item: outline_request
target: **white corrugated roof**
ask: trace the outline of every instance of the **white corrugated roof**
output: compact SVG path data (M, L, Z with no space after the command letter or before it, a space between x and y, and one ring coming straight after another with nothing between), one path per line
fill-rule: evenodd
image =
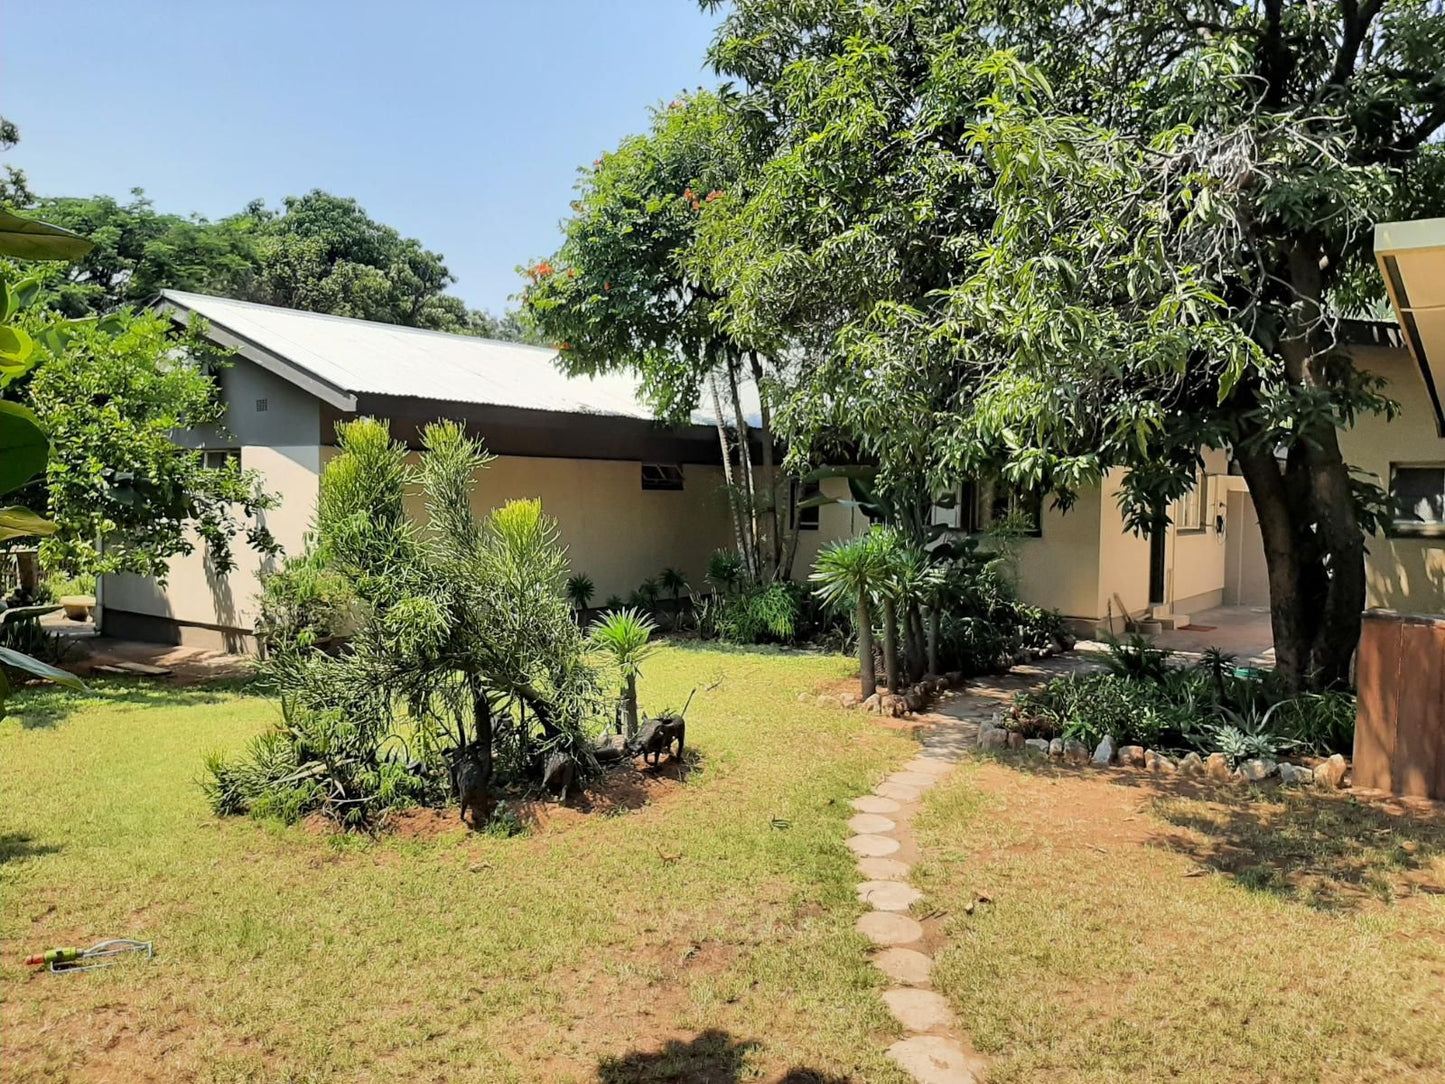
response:
M174 306L198 313L214 326L296 367L330 388L349 396L376 394L569 413L592 414L651 419L654 412L639 398L637 378L623 373L591 377L568 377L553 363L557 353L551 349L296 310L165 289L160 298ZM756 391L750 384L743 392L748 424L758 425ZM693 414L694 424L715 424L710 409L700 409Z

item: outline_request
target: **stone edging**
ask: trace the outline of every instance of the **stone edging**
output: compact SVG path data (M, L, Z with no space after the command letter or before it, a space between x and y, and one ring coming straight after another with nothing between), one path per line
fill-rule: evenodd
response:
M1117 747L1112 736L1105 736L1091 754L1086 745L1076 740L1026 738L1002 725L997 717L980 725L977 742L983 750L1022 749L1034 756L1063 761L1070 766L1120 767L1139 768L1159 773L1203 777L1219 782L1258 783L1273 779L1285 784L1313 784L1330 790L1343 786L1348 764L1339 753L1310 766L1259 758L1244 761L1231 770L1223 753L1213 753L1203 759L1193 751L1177 761L1162 753L1136 745Z

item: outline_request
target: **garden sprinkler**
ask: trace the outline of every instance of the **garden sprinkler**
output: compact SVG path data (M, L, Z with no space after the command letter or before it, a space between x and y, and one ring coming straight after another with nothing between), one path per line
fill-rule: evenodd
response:
M153 958L153 942L127 939L111 939L96 944L87 949L69 947L55 948L27 957L24 962L28 966L48 965L48 970L54 973L63 973L112 967L114 957L133 952L143 953L147 959Z

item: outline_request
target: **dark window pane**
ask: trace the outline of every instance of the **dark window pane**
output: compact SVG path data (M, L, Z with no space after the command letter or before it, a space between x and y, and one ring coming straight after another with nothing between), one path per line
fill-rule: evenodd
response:
M1391 477L1391 495L1394 521L1398 524L1445 524L1445 466L1425 467L1393 467Z

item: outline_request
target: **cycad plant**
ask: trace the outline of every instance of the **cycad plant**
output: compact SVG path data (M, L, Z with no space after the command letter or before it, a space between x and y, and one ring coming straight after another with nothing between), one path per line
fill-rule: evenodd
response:
M873 654L872 619L870 600L878 592L887 571L886 548L877 531L866 535L829 544L818 553L810 578L820 599L827 605L843 610L852 609L858 637L861 694L866 698L876 691L876 673Z
M630 608L604 614L593 626L590 635L594 646L611 654L622 678L621 695L626 738L631 741L638 731L638 708L636 682L641 663L656 650L656 645L650 643L651 634L655 629L654 623L637 609Z
M587 608L595 592L595 585L591 578L584 574L577 574L568 578L566 585L566 593L574 609L580 612Z
M671 596L673 607L673 628L680 628L682 621L682 613L680 605L681 594L685 591L690 592L690 587L684 574L676 568L670 567L663 570L658 578L659 586Z

